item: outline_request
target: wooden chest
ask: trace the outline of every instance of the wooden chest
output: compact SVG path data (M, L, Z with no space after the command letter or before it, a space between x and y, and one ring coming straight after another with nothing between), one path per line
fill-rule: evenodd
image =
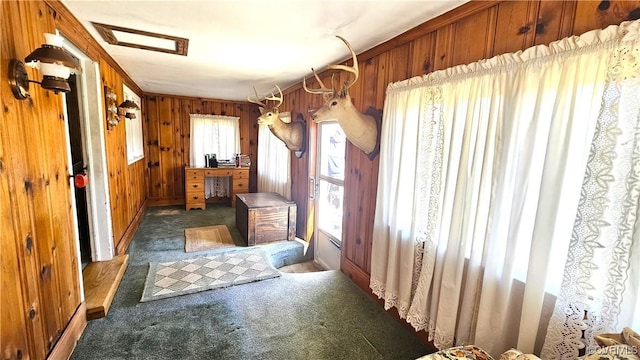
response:
M245 194L237 194L236 205L236 226L249 246L276 241L289 240L295 240L296 220L296 204L276 193L247 193Z

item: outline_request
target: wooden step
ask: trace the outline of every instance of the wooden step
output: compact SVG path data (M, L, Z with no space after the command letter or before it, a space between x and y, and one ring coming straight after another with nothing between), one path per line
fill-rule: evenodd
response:
M87 320L102 318L106 316L112 301L119 286L126 269L128 261L128 254L115 256L112 260L106 261L99 261L88 264L83 270L83 280L86 306L87 310Z

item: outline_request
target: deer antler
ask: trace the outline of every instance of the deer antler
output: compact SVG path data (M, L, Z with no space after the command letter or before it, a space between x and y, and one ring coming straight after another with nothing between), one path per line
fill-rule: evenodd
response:
M354 75L352 79L345 82L341 89L341 95L345 95L348 89L357 81L359 74L357 56L354 50L347 40L340 36L336 35L340 39L346 44L352 56L353 62L353 66L341 65L328 65L326 69L340 70L348 72ZM333 96L337 92L333 89L334 77L335 74L332 75L332 80L331 82L332 88L327 88L323 83L313 68L312 67L313 74L320 85L320 89L309 89L306 85L306 79L303 77L303 89L309 93L316 94L322 94L325 100Z
M275 96L273 92L272 91L271 97L266 97L267 100L276 101L278 102L276 106L275 104L275 108L278 108L283 102L283 95L281 90L277 84L275 85L279 92L280 96L278 97Z
M266 104L263 103L258 100L259 98L259 96L255 87L255 86L253 87L254 91L255 95L256 95L256 99L251 99L248 95L247 100L251 103L253 103L258 105L263 108L266 108Z
M344 83L342 87L342 93L345 94L348 89L356 82L359 76L359 72L358 65L357 56L354 50L347 40L340 36L335 35L345 43L349 50L352 56L353 61L353 65L352 67L344 65L331 65L327 66L328 69L343 70L351 73L354 75L353 79Z
M330 88L326 87L326 86L317 74L315 70L312 68L313 74L320 86L320 89L311 89L307 88L306 84L306 80L307 79L303 78L303 87L306 92L313 94L322 94L325 101L326 101L330 98L335 94L335 90L333 89L334 77L335 74L332 74L331 83L332 87Z

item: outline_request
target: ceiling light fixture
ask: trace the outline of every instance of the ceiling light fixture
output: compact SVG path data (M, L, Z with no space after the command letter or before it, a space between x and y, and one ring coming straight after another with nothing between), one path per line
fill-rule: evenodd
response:
M109 44L147 50L160 52L178 55L187 56L189 39L168 35L127 28L118 26L91 22L105 42Z
M31 82L40 84L42 88L53 91L54 93L71 91L67 80L72 73L81 73L80 61L62 47L63 43L63 38L55 34L45 33L45 43L39 48L35 50L24 59L24 63L18 60L14 59L10 61L8 78L11 89L16 99L23 100L30 96L29 89L29 83ZM27 66L38 69L43 73L43 80L40 82L29 79L25 68L25 62Z

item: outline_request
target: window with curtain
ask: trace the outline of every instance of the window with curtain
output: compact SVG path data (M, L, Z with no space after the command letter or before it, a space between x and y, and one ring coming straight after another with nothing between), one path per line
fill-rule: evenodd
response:
M283 141L273 135L267 125L260 124L258 130L258 153L257 184L258 192L275 192L290 200L291 198L291 180L290 167L291 151L287 149ZM292 116L287 112L282 112L279 117L286 122L290 122Z
M394 307L417 330L425 329L438 348L474 343L496 356L512 347L550 359L576 358L581 349L594 350L593 334L619 331L625 326L640 328L639 270L640 246L637 215L640 186L640 37L639 22L629 22L556 42L390 84L385 98L376 211L374 222L370 287L385 303L385 308Z
M290 200L291 200L291 151L285 146L284 142L276 137L271 131L267 125L258 125L258 192L275 192ZM288 112L280 112L280 119L285 122L291 122L291 114Z
M135 110L136 118L125 118L125 125L128 165L144 158L142 118L139 109ZM142 104L139 96L125 85L123 83L123 91L125 100L132 100L139 106Z
M215 154L218 160L234 159L236 154L240 153L240 144L239 117L216 115L190 114L190 167L205 167L205 154ZM214 196L221 197L226 197L230 196L229 179L225 177L221 178L205 178L205 198L209 198Z

